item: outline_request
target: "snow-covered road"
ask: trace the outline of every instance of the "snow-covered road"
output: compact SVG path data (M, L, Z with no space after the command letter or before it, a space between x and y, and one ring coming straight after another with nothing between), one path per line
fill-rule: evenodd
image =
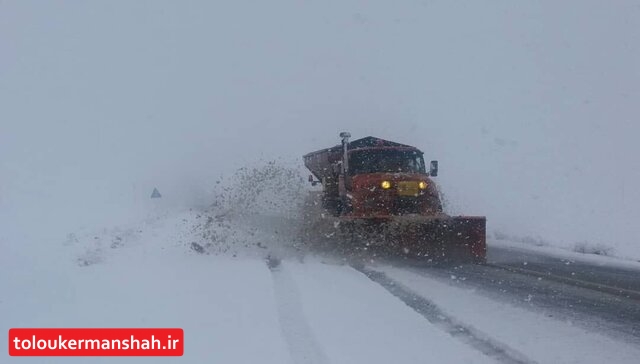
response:
M554 316L554 310L539 310L452 278L450 274L418 267L400 267L379 262L353 262L310 254L290 253L291 244L282 244L283 228L272 221L253 227L200 211L159 214L139 224L93 232L71 234L66 241L44 245L32 254L19 254L19 248L0 258L1 267L0 320L7 329L13 327L179 327L185 330L185 352L182 358L123 358L117 361L144 362L180 361L187 363L446 363L637 363L640 347L631 334L626 336L573 322L566 317ZM78 358L77 362L112 362L113 358ZM71 358L48 358L47 362L66 363ZM43 362L37 358L23 358L25 362ZM1 362L11 362L5 353Z

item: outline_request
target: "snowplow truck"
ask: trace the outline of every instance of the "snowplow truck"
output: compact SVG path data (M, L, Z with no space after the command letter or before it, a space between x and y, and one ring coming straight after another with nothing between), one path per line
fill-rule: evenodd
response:
M343 142L338 145L303 155L304 165L310 170L309 180L313 185L322 184L320 202L323 209L338 219L341 234L351 243L363 242L368 246L379 246L404 254L423 257L437 261L446 261L482 263L486 258L486 218L482 216L450 216L444 212L438 188L432 179L438 175L438 161L431 161L427 171L422 152L418 148L370 136L349 142L350 134L345 132L339 134Z

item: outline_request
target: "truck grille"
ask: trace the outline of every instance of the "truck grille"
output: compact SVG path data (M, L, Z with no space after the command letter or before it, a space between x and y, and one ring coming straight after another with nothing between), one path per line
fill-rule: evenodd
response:
M412 181L402 181L404 182L399 182L397 186L398 195L403 196L411 196L415 197L419 195L419 189L418 182Z

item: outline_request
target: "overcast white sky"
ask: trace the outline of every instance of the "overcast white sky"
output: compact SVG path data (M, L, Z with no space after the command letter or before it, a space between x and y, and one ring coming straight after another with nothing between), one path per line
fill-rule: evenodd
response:
M218 173L263 159L282 157L301 164L301 154L337 143L337 132L348 129L356 137L372 135L416 145L442 164L439 182L454 212L487 215L491 229L571 243L584 240L617 246L620 253L638 254L640 162L636 139L640 132L640 1L363 1L347 0L314 2L288 1L6 1L0 2L0 217L6 224L23 229L34 219L68 230L91 219L125 217L136 191L145 199L156 184L166 195L183 195L187 189L210 185Z

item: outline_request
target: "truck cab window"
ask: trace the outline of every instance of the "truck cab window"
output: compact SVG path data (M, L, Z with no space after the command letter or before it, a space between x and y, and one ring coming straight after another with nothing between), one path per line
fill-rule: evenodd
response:
M423 158L421 154L414 151L384 150L363 150L351 152L349 159L349 171L351 175L374 173L425 173L425 167Z

